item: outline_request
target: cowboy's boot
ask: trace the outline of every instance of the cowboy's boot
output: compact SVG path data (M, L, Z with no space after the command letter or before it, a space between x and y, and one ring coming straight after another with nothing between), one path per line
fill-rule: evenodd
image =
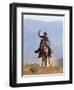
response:
M38 48L37 50L33 52L37 53L39 52L39 49Z

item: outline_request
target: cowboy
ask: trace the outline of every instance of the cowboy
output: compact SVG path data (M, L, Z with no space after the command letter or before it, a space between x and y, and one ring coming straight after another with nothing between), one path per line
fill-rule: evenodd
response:
M49 49L51 48L49 47L50 42L47 36L47 33L45 32L43 33L43 35L40 35L40 31L38 32L38 35L41 38L40 47L35 51L35 53L38 53L39 52L39 55L38 58L40 58L41 57L41 52L40 52L41 51L40 48L43 41L44 41L47 46L49 47ZM50 51L50 50L49 50ZM50 53L50 52L49 53ZM51 56L51 55L50 55Z

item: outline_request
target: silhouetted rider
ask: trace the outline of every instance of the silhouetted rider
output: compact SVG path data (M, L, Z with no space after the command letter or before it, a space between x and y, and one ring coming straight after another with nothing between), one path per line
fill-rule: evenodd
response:
M47 33L45 31L42 36L41 34L40 36L40 32L39 30L38 35L40 38L41 39L39 48L34 52L36 53L40 52L39 53L38 59L39 58L41 57L41 49L40 51L41 45L43 42L44 40L45 43L49 48L50 49L49 44L50 46L50 42L47 36ZM52 52L49 52L50 56L52 55L50 53ZM49 51L50 51L51 50L49 50Z

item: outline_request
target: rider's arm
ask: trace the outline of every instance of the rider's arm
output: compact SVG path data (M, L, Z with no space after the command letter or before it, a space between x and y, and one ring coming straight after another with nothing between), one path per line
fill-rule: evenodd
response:
M44 36L42 35L40 35L40 31L39 30L38 35L40 38L44 38Z
M40 32L39 30L38 35L40 38Z

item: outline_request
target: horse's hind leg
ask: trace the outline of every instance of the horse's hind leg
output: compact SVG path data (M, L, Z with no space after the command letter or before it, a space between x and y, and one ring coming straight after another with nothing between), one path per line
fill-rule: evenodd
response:
M45 66L47 66L47 59L45 59Z
M40 66L43 66L43 59L42 61L42 65Z

